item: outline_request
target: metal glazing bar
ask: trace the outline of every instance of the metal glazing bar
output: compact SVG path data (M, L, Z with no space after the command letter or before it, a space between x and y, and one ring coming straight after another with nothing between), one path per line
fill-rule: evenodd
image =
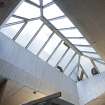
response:
M39 17L31 18L29 19L21 16L13 15L13 17L20 19L26 20L27 22L37 20L41 18Z
M44 25L44 22L39 29L31 39L28 44L27 44L25 48L27 49L33 41L40 31Z
M82 54L70 41L65 37L64 36L64 35L55 28L46 18L42 17L41 16L41 20L52 30L65 42L66 42L66 44L70 47L77 53L80 55L82 55Z
M24 20L22 20L20 21L14 22L6 24L3 25L3 29L5 27L9 27L10 26L19 24L24 23ZM27 20L27 22L28 22L40 19L40 17L35 17L37 18L32 18Z
M48 7L54 4L53 0L52 2L48 3L42 7L44 8Z
M87 53L94 54L98 54L96 52L84 51L80 51L83 53Z
M47 20L51 21L61 19L65 18L65 15L61 16L60 16L53 18Z
M3 28L11 26L20 24L24 23L24 19L23 21L19 21L6 24L5 24L1 27Z
M53 51L52 54L48 57L47 62L48 62L55 52L60 45L61 45L62 41L62 39Z
M69 75L71 76L78 66L78 64L76 64L73 69Z
M87 78L88 78L88 76L81 64L80 63L80 67L84 73Z
M78 62L75 66L70 74L71 76L74 71L74 69L75 71L77 67L76 76L78 75L78 74L80 62L80 56L79 54Z
M57 63L55 67L57 67L64 57L70 48L67 48L67 49L61 57Z
M67 47L70 48L68 45L68 43L67 45L65 41L63 44Z
M98 72L99 73L100 73L99 70L93 60L91 58L91 62Z
M29 0L25 0L26 2L39 8L41 7L37 4Z
M55 32L53 32L44 44L40 50L37 54L39 57L39 55L44 48L52 37L54 33Z
M56 30L63 31L75 29L78 27L70 27L68 28L60 28Z
M65 71L74 58L76 55L76 51L74 54L66 66L65 65L64 71Z
M100 60L94 59L93 60L95 61L104 65L105 65L105 62L101 62Z
M80 60L81 56L79 54L78 63L78 72L79 70Z
M74 46L81 47L93 47L90 45L83 45L73 44Z
M40 14L42 18L43 16L43 0L40 0Z
M16 40L19 35L23 30L27 24L28 22L26 20L25 22L18 32L17 33L13 38L13 40Z
M25 20L30 20L27 18L16 15L12 15L12 17Z
M84 56L90 59L97 60L103 60L100 58L90 57L86 55L83 54L83 56Z
M68 39L86 39L83 37L65 37Z
M41 18L39 17L34 17L36 18L32 18L27 20L28 22L31 21L37 20Z

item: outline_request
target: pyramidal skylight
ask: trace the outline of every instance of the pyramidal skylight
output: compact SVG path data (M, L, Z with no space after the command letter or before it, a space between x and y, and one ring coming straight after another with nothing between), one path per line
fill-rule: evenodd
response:
M86 39L80 32L72 22L54 2L53 0L24 0L14 13L12 15L5 25L0 29L0 33L1 32L5 35L13 40L18 44L31 52L36 55L44 61L51 65L53 67L55 67L58 72L64 73L65 76L71 77L74 81L78 81L83 80L92 76L93 76L91 69L94 68L99 73L100 73L105 71L105 63L95 50Z

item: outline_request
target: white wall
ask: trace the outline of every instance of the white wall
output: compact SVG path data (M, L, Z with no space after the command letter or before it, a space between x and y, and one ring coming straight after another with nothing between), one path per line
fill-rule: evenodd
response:
M5 36L1 33L0 34L0 74L10 79L15 80L22 83L23 84L35 89L40 89L38 90L47 94L55 92L60 91L63 93L63 98L68 101L73 103L77 105L79 104L78 101L79 100L78 98L77 87L75 83L68 77L67 77L63 74L53 68L45 62L40 59L36 56L32 54L32 53L21 47L12 41L12 40Z
M77 85L79 96L80 102L81 104L79 105L84 105L89 102L96 98L104 93L105 93L105 73L101 73L103 74L99 74L86 80L78 82Z

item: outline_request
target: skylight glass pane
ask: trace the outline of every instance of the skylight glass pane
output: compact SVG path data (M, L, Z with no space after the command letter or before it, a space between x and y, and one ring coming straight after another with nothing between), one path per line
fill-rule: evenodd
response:
M40 0L29 0L31 1L39 5L40 5Z
M50 21L57 29L63 28L67 28L74 27L73 23L67 18L61 18L63 19L59 19Z
M39 28L42 24L42 21L40 20L37 20L29 22L25 28L24 29L16 40L16 42L24 47L26 46L31 39L35 34Z
M90 45L86 39L69 39L69 40L72 44L85 45Z
M46 61L48 58L52 53L61 40L56 34L54 34L45 47L42 51L39 56L40 58Z
M11 19L10 17L6 24L15 22L22 21L22 19L18 19L18 18L11 17Z
M79 31L78 29L72 29L68 30L61 30L60 32L66 37L83 37L83 36Z
M105 72L105 65L100 63L96 61L93 62L96 64L96 65L100 73L101 72Z
M65 15L64 14L56 4L54 4L48 7L44 8L44 16L48 19L54 18L57 17Z
M75 52L71 49L69 49L69 50L66 54L62 60L59 64L59 66L63 68L64 69L66 65L67 65L71 58L74 54Z
M78 46L75 46L81 51L86 51L93 52L97 52L91 47L86 47L80 46L82 47Z
M15 15L27 18L33 18L41 16L40 15L40 9L28 3L24 2L23 2L17 10L16 9Z
M28 49L35 54L37 54L39 50L40 50L43 45L47 40L51 34L52 32L45 24L44 26L34 40L31 44Z
M82 56L80 60L80 62L85 71L89 78L90 77L92 76L91 71L92 67L93 69L93 65L90 60L91 59L89 59L86 57Z
M57 63L62 56L65 52L67 49L67 47L62 43L58 48L51 58L48 62L48 63L54 67L54 65L55 67Z
M14 25L10 26L0 29L0 33L1 32L5 35L12 39L20 29L21 28L23 24L17 24L19 25Z
M65 73L65 75L69 76L72 71L77 64L78 64L78 60L79 56L77 54L72 61L67 68L64 73Z
M43 5L45 5L53 1L54 0L43 0Z
M73 81L77 81L77 74L78 68L77 66L74 70L74 72L70 75L72 76L70 76Z
M82 53L85 55L89 57L96 58L102 59L101 58L98 54L86 53Z

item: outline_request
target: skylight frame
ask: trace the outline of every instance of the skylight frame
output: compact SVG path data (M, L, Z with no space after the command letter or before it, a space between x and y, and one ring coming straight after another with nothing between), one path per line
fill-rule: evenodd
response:
M72 70L74 72L75 71L75 67L78 65L79 55L77 53L75 56L74 55L70 61L70 64L67 66L66 67L64 74L67 76L71 76Z
M68 47L64 45L64 44L63 40L62 42L56 50L55 53L53 53L52 57L49 59L48 63L54 67L56 68L58 65L57 65L59 62L61 58L62 60L62 58L65 54L66 50L67 52Z
M79 55L77 64L76 64L72 70L69 75L71 76L75 71L76 69L77 71L76 72L80 71L79 70L80 62L80 57L82 56ZM77 74L77 76L78 76L78 75Z
M97 54L97 52L85 51L80 51L76 46L90 47L94 48L90 45L81 45L73 44L68 40L71 39L87 39L83 36L84 37L66 37L59 31L64 30L69 30L76 29L78 30L78 28L77 28L78 26L67 27L57 29L54 25L52 25L50 21L52 21L62 19L66 17L67 19L66 15L64 15L56 17L50 19L46 19L46 18L43 13L43 9L48 7L54 4L54 2L53 1L48 3L44 5L43 4L43 0L39 0L40 4L41 5L39 5L35 3L30 0L25 0L25 2L29 3L31 5L35 6L40 9L40 16L38 17L34 17L29 19L26 17L24 17L13 15L12 16L18 19L23 19L21 20L16 22L8 23L3 26L4 28L7 27L18 24L24 23L23 27L21 27L21 28L17 33L13 39L15 41L20 34L27 24L28 22L33 21L39 19L42 21L43 21L43 23L35 34L31 39L25 48L26 49L28 49L30 45L36 37L37 35L40 31L44 25L46 25L53 31L52 34L53 35L54 33L59 36L60 39L61 37L61 40L54 50L53 51L46 61L47 62L49 61L57 49L63 41L68 45L66 46L70 46L69 47L68 49L72 49L75 52L68 64L66 65L63 71L65 72L66 69L70 64L76 55L79 55L79 57L83 56L89 58L91 62L94 66L96 69L96 64L95 66L94 61L104 64L105 64L104 62L101 61L103 61L102 58L99 59L92 57L87 56L83 54L84 52L87 53ZM38 57L42 51L47 44L51 38L53 36L50 36L43 45L37 54ZM56 65L55 68L57 68L57 67L62 60L68 50L66 50L66 51L59 60ZM80 61L78 61L78 63L76 67L78 67L78 71L79 69L80 66L82 70L84 70L81 64L80 65ZM70 76L72 74L71 72ZM86 72L85 75L87 75ZM86 76L87 78L89 77L87 76ZM80 57L79 60L81 59Z
M42 47L43 50L40 53L38 56L43 59L44 61L48 62L49 60L55 52L62 42L62 39L56 35L55 33L54 34L52 33L52 36L49 41L47 42L47 44L45 42L46 46L44 46L44 48ZM47 58L43 58L44 56L42 57L42 56L44 53L48 53ZM55 41L55 38L57 38L57 40ZM49 47L50 47L50 48ZM48 50L49 49L49 50Z
M73 50L70 48L68 48L68 50L66 54L65 53L65 57L64 55L63 57L59 63L58 66L62 67L63 71L65 71L65 67L67 66L74 55L75 54L74 50ZM68 58L68 56L69 56L69 57Z
M50 40L53 36L54 34L54 32L52 32L52 33L45 43L44 44L37 54L39 56L42 51Z

